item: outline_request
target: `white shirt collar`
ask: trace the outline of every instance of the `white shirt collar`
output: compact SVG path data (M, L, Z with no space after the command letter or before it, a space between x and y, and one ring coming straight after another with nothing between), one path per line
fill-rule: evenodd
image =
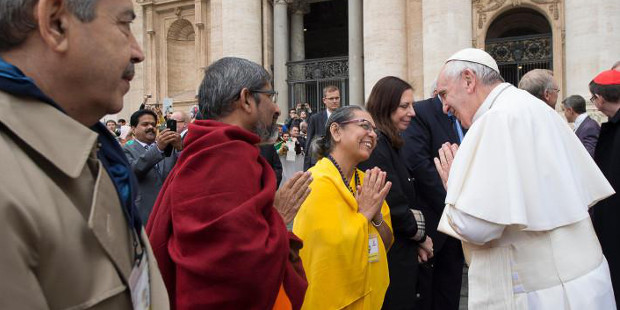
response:
M513 84L507 83L502 83L498 85L489 93L489 94L481 105L476 112L472 120L472 124L491 108L493 104L501 92L512 85Z
M141 141L137 139L134 139L135 141L139 143L142 147L146 147L151 145L152 144L148 144Z
M326 108L327 119L329 119L329 118L332 113L327 109Z
M583 122L587 116L587 113L583 113L576 117L576 118L574 122L574 131L576 131Z

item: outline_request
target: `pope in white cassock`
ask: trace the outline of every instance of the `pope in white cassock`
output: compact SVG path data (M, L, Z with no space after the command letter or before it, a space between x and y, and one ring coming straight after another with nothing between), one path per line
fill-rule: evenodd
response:
M616 309L607 261L603 255L589 216L588 208L596 202L615 193L586 150L565 122L554 110L527 92L502 81L496 62L483 50L469 48L458 52L447 60L439 75L437 89L444 104L444 111L453 113L469 131L457 152L457 146L444 145L436 162L438 170L447 187L446 206L439 224L438 230L461 240L469 268L469 309Z

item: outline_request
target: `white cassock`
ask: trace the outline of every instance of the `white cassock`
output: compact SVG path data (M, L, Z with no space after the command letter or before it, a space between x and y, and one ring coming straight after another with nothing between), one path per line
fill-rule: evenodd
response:
M507 83L503 83L494 88L474 116L472 125L461 145L452 165L447 186L446 206L437 229L461 240L469 266L469 309L616 309L607 262L603 255L588 213L588 207L615 193L586 150L565 122L556 112L530 94Z

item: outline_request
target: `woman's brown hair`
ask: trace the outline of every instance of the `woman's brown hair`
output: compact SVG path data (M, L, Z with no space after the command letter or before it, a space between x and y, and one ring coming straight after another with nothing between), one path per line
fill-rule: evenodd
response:
M393 147L399 148L403 145L403 140L400 136L398 130L392 122L391 115L399 106L402 95L407 89L413 89L411 85L398 77L388 76L379 80L373 87L365 107L374 120L378 129L389 139Z

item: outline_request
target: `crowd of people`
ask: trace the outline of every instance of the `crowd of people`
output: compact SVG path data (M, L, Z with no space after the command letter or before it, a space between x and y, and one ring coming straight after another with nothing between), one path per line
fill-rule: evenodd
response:
M119 113L136 65L145 58L128 26L135 16L129 0L41 0L31 5L0 4L0 63L0 138L3 175L0 189L1 235L0 309L458 309L464 261L469 267L468 305L470 309L615 309L620 299L619 197L615 193L620 187L620 62L594 76L588 86L593 106L609 119L601 125L587 115L584 97L572 94L561 101L564 118L555 110L560 90L551 70L532 70L515 86L504 82L495 59L482 50L469 48L458 51L443 63L430 99L414 101L414 87L399 77L385 76L374 84L367 101L341 107L340 90L335 86L324 87L321 111L312 112L307 104L296 105L283 125L277 123L280 113L270 75L261 65L238 57L223 57L205 69L195 115L177 111L165 116L143 107L126 120L99 122L106 115Z

